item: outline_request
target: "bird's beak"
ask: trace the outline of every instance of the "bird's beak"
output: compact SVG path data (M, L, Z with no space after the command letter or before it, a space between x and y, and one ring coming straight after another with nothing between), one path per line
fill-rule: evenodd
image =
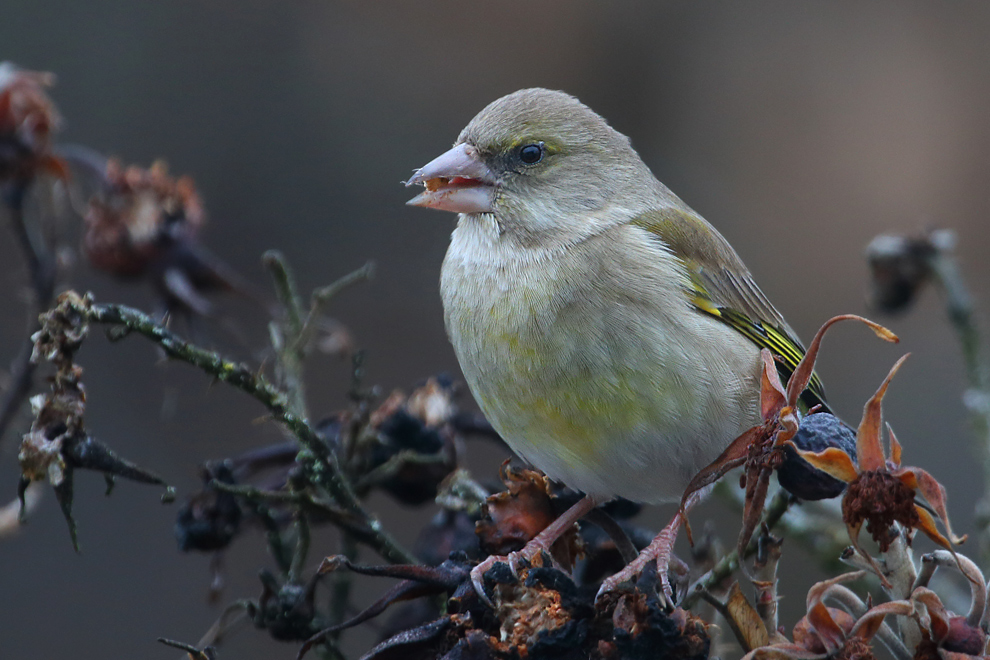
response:
M414 175L405 185L409 186L419 184L425 186L426 190L406 203L409 205L430 208L458 213L488 213L493 212L495 177L489 168L483 162L474 146L466 143L460 143L416 171Z

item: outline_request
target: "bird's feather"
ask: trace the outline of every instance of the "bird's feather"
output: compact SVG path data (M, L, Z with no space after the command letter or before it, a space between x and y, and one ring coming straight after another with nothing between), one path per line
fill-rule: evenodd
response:
M658 238L682 261L689 276L686 288L692 304L701 312L717 318L745 336L761 348L766 348L779 357L778 368L783 378L787 378L803 357L805 349L795 333L757 285L746 267L730 245L709 223L689 209L670 206L636 216L631 223ZM821 405L826 408L824 389L817 375L813 376L808 388L801 397L808 406Z

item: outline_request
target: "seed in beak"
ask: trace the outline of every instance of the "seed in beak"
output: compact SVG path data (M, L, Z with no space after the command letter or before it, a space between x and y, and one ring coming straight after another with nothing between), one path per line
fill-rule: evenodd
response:
M437 178L432 178L425 181L424 185L427 191L434 192L439 189L447 185L450 179L446 177L435 177Z

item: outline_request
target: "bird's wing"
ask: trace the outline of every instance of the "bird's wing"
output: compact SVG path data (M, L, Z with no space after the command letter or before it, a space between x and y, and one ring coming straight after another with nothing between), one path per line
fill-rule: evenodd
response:
M753 280L751 274L730 245L711 225L687 208L667 207L638 215L630 222L660 239L684 264L690 278L687 292L693 305L700 311L716 318L743 334L759 347L768 349L779 358L778 369L785 381L803 357L805 349L795 333ZM802 398L809 407L820 404L826 408L824 389L817 375L813 376Z

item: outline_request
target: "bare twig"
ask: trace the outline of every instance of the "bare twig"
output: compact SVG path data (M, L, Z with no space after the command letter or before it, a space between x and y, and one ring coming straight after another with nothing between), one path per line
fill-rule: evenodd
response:
M304 346L308 341L313 329L315 321L326 304L342 291L359 282L369 280L375 275L375 262L367 262L366 264L354 271L345 275L327 286L314 290L311 297L310 309L301 327L297 337L297 346Z
M55 261L49 250L32 239L24 220L23 210L26 187L23 183L13 183L5 192L3 197L9 212L10 225L18 245L25 258L33 292L32 310L26 339L12 365L10 383L0 399L0 441L7 428L18 412L31 390L36 366L31 360L33 341L30 337L40 328L38 315L49 306L54 292L56 272Z
M403 548L394 543L386 547L379 547L380 539L367 522L327 502L321 501L302 491L266 491L250 486L233 485L214 480L210 482L209 487L238 496L253 502L264 502L290 504L297 506L314 515L319 516L351 535L358 541L367 545L378 552L389 561L395 563L417 563L416 558Z
M269 325L272 344L278 355L279 374L287 391L291 409L297 415L306 416L306 407L303 374L303 364L305 355L298 340L302 329L302 306L298 296L294 278L283 255L279 251L270 250L263 255L262 261L271 274L276 294L284 313L284 326L274 321Z
M964 395L964 403L969 411L980 454L983 460L984 482L984 494L978 506L982 527L980 535L980 555L984 566L990 565L990 382L982 353L982 343L976 322L972 298L969 292L954 252L955 236L953 232L943 230L930 233L929 239L934 247L929 260L931 270L944 294L947 314L960 343L967 379L967 389Z
M91 322L112 326L111 338L120 339L132 332L142 335L162 348L168 357L188 363L252 396L266 407L274 420L285 425L305 449L300 460L305 464L315 483L323 487L347 515L352 516L365 528L364 542L372 547L390 562L405 563L413 556L403 549L383 528L380 522L365 510L339 465L336 455L308 422L291 411L286 395L243 364L232 362L213 352L187 342L140 311L121 305L99 305L90 303L78 305L74 312ZM60 300L67 302L73 298L64 294Z
M726 578L739 567L739 556L735 550L726 555L709 571L699 578L695 582L678 605L684 609L690 608L701 598L703 594ZM781 489L765 508L764 523L765 527L768 531L773 529L789 508L791 501L791 496L785 491ZM749 557L758 550L758 539L754 538L750 542L746 549L744 557Z

